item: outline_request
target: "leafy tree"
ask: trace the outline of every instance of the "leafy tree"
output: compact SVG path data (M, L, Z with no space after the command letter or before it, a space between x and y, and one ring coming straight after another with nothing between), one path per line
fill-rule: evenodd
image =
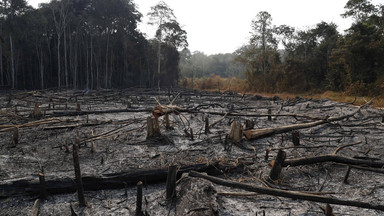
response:
M382 6L375 6L366 0L355 1L349 0L346 6L346 13L342 15L355 17L355 21L348 30L346 36L341 38L338 44L338 48L332 52L331 61L331 70L328 77L329 87L335 90L346 90L354 94L376 94L377 86L375 83L379 77L384 77L384 65L382 60L384 57L384 38L382 25L383 13L379 11L382 10Z
M152 7L150 13L149 11L148 15L150 19L149 25L155 25L157 29L156 32L156 37L158 42L157 45L158 46L157 53L157 58L158 62L157 67L158 83L158 87L160 87L161 73L161 50L162 42L169 46L176 48L184 48L188 46L186 32L182 29L177 21L172 9L164 2L160 1L159 3ZM155 73L153 73L153 78L152 82L155 83ZM177 59L173 59L178 62L178 56ZM169 52L166 53L170 54Z
M274 76L275 73L280 63L280 58L277 49L278 42L275 34L276 30L275 26L272 26L272 16L267 12L263 11L258 13L254 20L252 22L252 28L250 44L244 47L238 51L239 55L237 58L237 61L243 63L246 67L245 75L248 80L250 85L253 89L262 90L272 89L275 87L266 81L270 78L266 76Z
M267 11L262 11L257 14L256 18L252 22L252 29L253 31L251 37L251 44L260 50L261 59L261 70L264 76L265 76L269 69L268 63L269 51L275 51L277 47L277 41L274 35L274 28L272 25L272 17Z
M342 14L342 17L352 17L358 22L365 20L377 11L377 8L372 4L370 0L349 0L344 7L346 10L344 14Z

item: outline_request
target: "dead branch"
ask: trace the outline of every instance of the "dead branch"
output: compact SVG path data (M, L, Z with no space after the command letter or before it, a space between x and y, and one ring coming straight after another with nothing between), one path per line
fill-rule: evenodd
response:
M382 168L384 165L384 161L378 161L366 160L349 158L336 155L331 154L333 155L326 155L310 157L307 157L295 159L287 159L283 162L283 166L287 167L288 166L297 166L313 164L317 163L332 162L350 165L366 166L376 168Z
M188 174L193 177L198 177L206 179L217 184L227 186L233 188L237 188L246 190L252 192L282 197L318 202L332 204L341 205L352 206L370 209L375 209L379 210L384 211L384 205L378 205L362 202L350 200L344 200L336 198L322 196L293 191L279 190L281 189L266 188L252 185L243 183L240 183L211 176L193 171Z
M99 176L83 176L82 179L83 186L85 191L91 191L109 189L125 188L126 185L136 185L138 181L146 182L146 184L163 182L167 179L168 168L157 168L153 169L137 169L119 173L107 174ZM29 177L5 180L0 183L0 199L2 199L13 196L24 195L39 195L40 191L40 184L37 176ZM219 175L227 172L236 171L237 169L241 170L247 162L241 163L234 165L233 164L223 165L219 161L208 164L204 163L194 164L180 167L178 171L178 176L189 171L194 170L208 173L211 175ZM76 192L76 185L72 178L62 178L58 179L53 176L45 175L45 182L47 193L51 195L56 194L71 193Z
M347 147L360 144L362 143L362 141L358 141L358 142L347 144L340 146L336 149L335 150L333 153L335 156L337 153L337 152L346 147Z
M0 125L0 132L4 132L6 131L13 130L15 127L20 128L30 127L42 125L47 124L51 124L55 123L62 122L62 120L55 118L49 118L51 119L46 119L30 122L24 124L16 125Z
M94 114L98 114L115 113L134 112L149 112L152 110L150 109L116 109L114 110L101 110L87 111L83 111L65 112L53 112L50 116L58 117L67 116L77 116ZM49 115L48 113L47 115Z
M244 132L245 135L248 140L261 138L273 135L287 132L300 129L308 128L331 122L338 121L354 116L356 113L360 111L360 109L358 109L358 110L350 114L338 117L332 117L312 122L307 123L295 124L273 128L256 129L248 130Z

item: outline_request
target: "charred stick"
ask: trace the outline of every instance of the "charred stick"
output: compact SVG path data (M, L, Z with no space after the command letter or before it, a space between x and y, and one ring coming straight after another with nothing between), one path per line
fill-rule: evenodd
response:
M344 164L353 165L364 165L369 167L378 168L382 168L384 165L384 161L378 161L366 160L349 158L336 155L323 155L321 156L307 157L295 159L287 159L284 161L283 166L297 166L313 164L317 163L330 162L340 163Z
M237 188L253 192L270 195L290 198L310 201L317 202L332 204L341 205L352 206L370 209L375 209L379 210L384 211L384 205L380 205L363 202L356 201L352 200L344 200L336 198L316 195L299 192L294 191L290 191L278 189L261 187L249 184L241 183L211 176L193 171L188 174L193 177L198 177L206 179L214 183L226 186L228 187Z
M83 185L81 176L81 172L80 168L78 152L78 146L75 144L73 144L73 158L74 162L75 178L78 195L79 202L80 206L86 206L86 203L84 195Z

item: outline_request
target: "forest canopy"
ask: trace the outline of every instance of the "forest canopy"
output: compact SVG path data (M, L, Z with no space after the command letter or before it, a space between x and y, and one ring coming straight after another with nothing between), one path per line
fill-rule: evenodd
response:
M383 92L384 70L384 5L372 5L371 0L350 0L346 3L342 17L349 17L353 19L352 25L344 32L339 32L335 23L320 22L304 29L285 25L273 25L273 15L266 11L257 12L254 19L249 21L252 28L248 43L232 53L208 55L198 51L191 52L188 48L187 33L174 15L173 11L166 3L161 1L152 7L150 12L145 16L139 12L133 0L52 0L48 3L42 4L36 9L29 6L25 0L1 0L0 5L0 84L3 88L24 89L66 88L83 89L142 87L168 87L177 85L181 78L235 77L244 80L249 90L268 92L315 92L329 90L346 92L357 95L375 95ZM154 38L147 38L137 28L143 17L149 16L149 24L157 28Z
M48 3L40 5L38 10L28 6L26 0L1 0L0 5L0 34L1 38L0 85L6 87L21 89L40 89L56 87L90 89L138 86L143 87L153 87L161 79L161 86L174 86L179 77L178 60L179 56L178 47L187 45L186 33L180 26L175 16L168 22L160 23L158 33L163 31L164 38L146 39L137 27L143 16L136 8L136 6L132 0L52 0ZM157 59L161 59L161 68L157 68ZM165 3L159 2L164 8L168 7ZM161 46L161 54L156 50Z
M331 91L344 91L356 95L376 95L384 92L384 5L374 5L368 0L349 0L345 6L345 13L340 16L353 18L353 22L350 28L343 33L338 32L336 23L321 22L304 29L299 29L287 25L273 26L273 16L266 11L259 12L251 22L252 31L249 42L238 50L231 54L207 56L199 52L191 54L186 51L182 51L181 72L183 76L198 78L203 76L208 77L212 74L224 77L241 77L245 76L249 90L261 92L289 92L293 93Z

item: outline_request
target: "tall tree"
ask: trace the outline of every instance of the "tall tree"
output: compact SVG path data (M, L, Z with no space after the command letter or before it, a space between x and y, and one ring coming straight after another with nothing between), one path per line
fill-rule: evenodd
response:
M342 14L342 17L352 17L358 22L366 19L376 12L377 12L377 8L371 3L371 0L349 0L344 7L346 10L344 14Z
M156 29L157 47L158 45L157 54L157 74L159 78L158 81L158 87L160 87L161 61L161 47L163 42L172 47L176 48L176 49L180 47L184 48L188 46L186 32L182 29L177 21L172 9L164 2L160 1L159 3L152 7L151 6L151 11L147 14L150 19L149 24L156 26L157 30ZM153 73L153 79L152 81L154 86L155 80L155 73ZM178 57L177 60L178 63Z
M248 46L243 47L237 60L246 64L246 76L250 83L250 85L253 89L264 90L264 91L268 89L267 82L267 77L269 73L275 71L279 64L279 53L277 52L277 48L278 42L275 36L276 29L272 24L272 17L269 13L265 11L260 11L257 15L252 21L251 25L252 29L250 43ZM259 82L261 78L262 82Z
M5 17L5 24L7 25L9 32L9 40L10 52L11 82L11 86L12 88L16 88L17 80L15 57L15 48L14 43L13 32L14 26L16 26L17 25L16 20L17 16L24 14L25 12L31 8L27 6L27 4L26 0L3 0L1 1L0 2L0 12L2 17Z

